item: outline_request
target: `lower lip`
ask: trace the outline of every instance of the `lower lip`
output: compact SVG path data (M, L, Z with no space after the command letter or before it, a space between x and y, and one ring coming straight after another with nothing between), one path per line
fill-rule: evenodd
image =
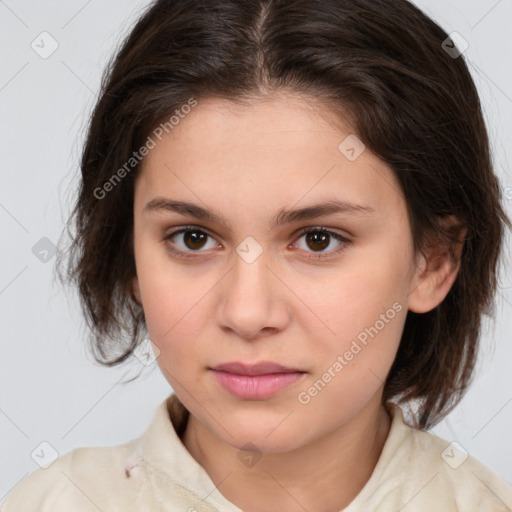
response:
M214 371L217 380L223 388L231 394L238 398L248 400L262 400L271 397L294 383L302 377L304 373L298 372L267 374L254 376L235 374L222 371Z

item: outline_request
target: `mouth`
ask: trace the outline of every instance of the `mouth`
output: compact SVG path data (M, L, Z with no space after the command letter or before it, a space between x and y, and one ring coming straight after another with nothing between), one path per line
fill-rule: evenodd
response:
M226 391L237 398L245 400L263 400L272 397L295 383L303 377L307 372L294 368L287 367L271 362L263 362L252 365L236 362L231 363L225 363L211 368L218 383Z
M262 362L255 364L246 364L239 362L232 362L221 364L212 368L215 371L223 371L228 373L240 375L255 376L286 373L303 373L303 371L298 369L287 367L271 362Z

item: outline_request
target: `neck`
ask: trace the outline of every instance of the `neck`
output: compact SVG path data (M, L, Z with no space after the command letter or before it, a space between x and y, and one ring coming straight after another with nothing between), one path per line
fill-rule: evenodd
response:
M391 419L384 406L378 403L369 404L348 422L312 443L300 447L290 452L265 454L253 467L245 467L237 458L238 450L218 438L191 414L183 438L183 443L194 458L208 473L213 482L218 483L218 490L229 501L246 512L269 512L277 510L288 512L311 510L319 512L331 512L341 510L350 504L368 481L376 465L389 432Z

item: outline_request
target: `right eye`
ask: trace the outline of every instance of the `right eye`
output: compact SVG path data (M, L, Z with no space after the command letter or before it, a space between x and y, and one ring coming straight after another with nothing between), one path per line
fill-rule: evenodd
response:
M179 257L195 257L194 255L186 253L202 252L206 251L202 250L206 245L206 249L218 247L218 244L207 247L208 238L213 238L210 234L196 226L185 226L164 235L163 242L172 241L172 245L166 244L169 250L175 255ZM176 237L181 244L173 241Z

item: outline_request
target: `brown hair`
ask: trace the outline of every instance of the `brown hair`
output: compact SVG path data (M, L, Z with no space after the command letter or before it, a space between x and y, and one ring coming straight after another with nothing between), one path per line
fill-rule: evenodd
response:
M443 230L439 220L444 215L455 215L467 230L458 277L442 304L426 314L408 312L398 354L385 383L383 400L420 401L418 427L427 429L441 420L460 401L470 382L476 360L482 313L490 314L497 285L497 267L504 227L511 225L501 206L499 185L492 167L488 136L477 91L464 59L445 50L447 33L407 0L158 0L149 5L104 72L99 98L92 113L81 159L82 180L72 216L75 231L70 247L66 278L78 286L82 307L92 333L92 348L98 362L113 366L127 359L142 339L146 327L143 312L131 293L131 278L136 274L132 242L134 182L138 165L125 166L155 127L194 98L219 97L237 101L260 97L273 91L295 91L321 101L332 111L345 115L364 144L393 169L401 184L409 212L415 250L424 249L428 234L435 233L451 248L457 237Z

